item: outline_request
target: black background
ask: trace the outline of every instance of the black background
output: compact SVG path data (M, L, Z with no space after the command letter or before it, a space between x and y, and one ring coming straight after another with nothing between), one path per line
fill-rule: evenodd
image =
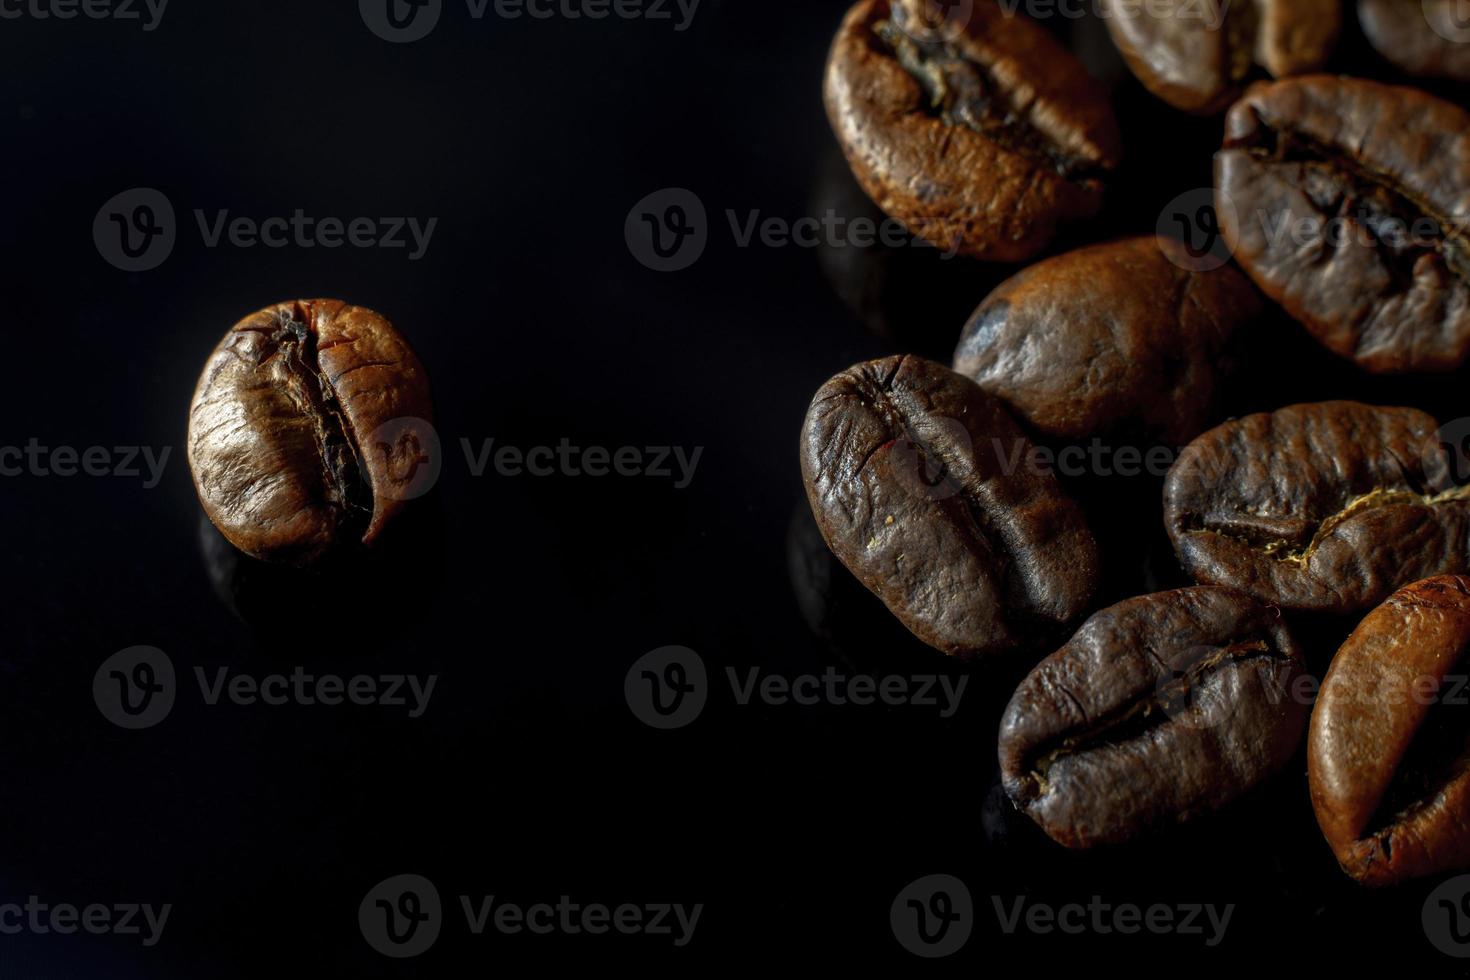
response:
M7 318L0 410L7 445L172 447L163 481L90 476L4 478L6 640L0 661L0 899L174 904L161 944L148 950L129 937L0 936L0 974L24 976L442 976L530 964L777 964L930 968L898 946L888 925L889 903L915 877L944 872L964 879L977 903L976 935L948 967L1012 958L1051 970L1115 959L1166 972L1272 959L1319 964L1395 955L1443 972L1457 968L1425 941L1418 912L1434 881L1367 893L1341 875L1314 824L1301 759L1276 782L1213 820L1133 846L1078 856L1058 849L996 797L995 723L1026 662L959 669L910 638L826 554L805 509L794 448L807 401L825 378L859 360L905 350L947 360L967 312L1013 269L942 260L927 250L738 247L725 217L870 214L836 150L819 101L824 54L845 3L703 0L687 32L666 21L472 20L456 0L427 40L392 46L367 31L353 3L172 2L156 32L116 21L0 20L0 232ZM386 313L414 344L433 378L445 464L417 545L368 577L273 586L244 600L210 578L221 551L194 498L183 446L189 397L204 358L231 323L269 302L335 295ZM1129 156L1105 215L1056 247L1153 230L1167 201L1209 183L1221 122L1178 116L1128 78L1097 21L1051 19L1116 98ZM1463 378L1369 380L1320 351L1292 324L1271 317L1227 410L1237 413L1330 396L1415 405L1458 419ZM667 937L468 935L456 896L491 894L506 902L704 903L694 942L678 950ZM968 690L954 718L923 707L735 705L724 670L844 672L968 675ZM205 705L193 669L262 675L302 665L315 673L440 675L424 717L389 708ZM991 900L1236 903L1224 944L1210 950L1198 936L1002 934ZM438 217L427 256L412 263L403 250L205 247L193 210L263 219L301 209L313 217ZM1181 583L1159 524L1159 480L1108 478L1076 484L1108 548L1104 602ZM695 479L471 476L459 441L505 445L704 447ZM450 909L441 940L418 960L388 961L357 930L357 903L378 880L407 871L432 878ZM717 681L704 715L678 732L645 727L623 701L623 677L638 656L671 643L696 649ZM139 733L112 727L91 699L92 674L111 653L142 643L165 650L181 674L180 700L164 723ZM691 269L665 275L643 267L624 244L624 220L637 200L666 186L692 189L709 211L710 246ZM159 269L128 275L100 258L90 229L100 206L134 186L161 189L178 213L179 245ZM1301 623L1319 672L1351 623ZM1337 67L1385 79L1395 76L1350 39Z

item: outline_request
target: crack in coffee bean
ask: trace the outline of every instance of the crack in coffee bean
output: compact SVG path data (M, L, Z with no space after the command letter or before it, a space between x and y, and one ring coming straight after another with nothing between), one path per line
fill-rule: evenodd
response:
M1259 163L1297 169L1293 182L1324 215L1355 219L1371 232L1373 244L1379 249L1402 292L1414 282L1414 268L1421 255L1439 254L1448 269L1463 282L1470 283L1470 241L1457 223L1434 213L1434 209L1385 174L1359 164L1302 133L1276 128L1263 120L1261 127L1245 147ZM1427 222L1433 225L1434 234L1429 242L1415 232ZM1397 245L1391 239L1396 237L1402 240ZM1227 141L1227 149L1237 145Z
M859 365L830 379L814 397L803 428L801 446L803 479L814 516L832 552L919 638L951 656L975 657L1042 645L1082 612L1096 587L1098 549L1077 505L1064 494L1054 475L1024 466L1009 468L994 447L1015 447L1024 459L1031 445L1001 403L964 377L922 357L898 356Z
M1300 540L1251 534L1252 528L1221 524L1213 525L1205 519L1188 528L1187 533L1197 534L1206 533L1235 539L1256 548L1278 561L1299 565L1306 565L1322 543L1341 525L1371 509L1396 506L1436 506L1448 503L1470 500L1470 485L1434 494L1424 494L1411 490L1380 487L1352 499L1339 510L1320 521L1307 542L1303 545Z
M1466 192L1470 185L1470 112L1419 90L1342 76L1314 75L1255 86L1228 111L1225 141L1215 160L1217 207L1222 239L1257 286L1331 351L1374 373L1451 372L1470 358L1470 244Z
M1397 826L1413 818L1470 769L1470 709L1462 700L1448 700L1446 686L1441 684L1438 688L1427 716L1420 725L1409 748L1400 763L1377 811L1367 826L1364 835L1379 838L1387 850ZM1462 652L1450 674L1462 676L1467 662Z
M1041 662L1019 685L1003 716L998 746L1004 787L1009 797L1053 839L1073 849L1126 841L1165 825L1186 823L1227 804L1277 773L1294 754L1307 718L1306 704L1289 693L1304 670L1301 654L1278 609L1233 589L1205 585L1128 599L1093 615L1064 646Z
M269 338L274 347L263 348L258 356L260 362L279 356L283 358L292 379L292 392L303 414L313 422L330 504L348 512L350 520L365 525L371 510L371 491L361 476L360 454L348 422L341 411L332 382L321 371L316 338L303 321L308 317L298 305L293 311L278 311L276 328Z
M926 110L949 125L964 126L1009 150L1044 164L1069 181L1098 180L1106 175L1105 169L1093 162L1070 155L1030 124L1002 87L982 64L968 57L954 43L916 40L893 20L881 20L872 29L908 73L920 84L928 97Z
M1165 480L1165 522L1183 569L1198 582L1237 587L1283 608L1345 613L1372 607L1404 585L1430 576L1461 572L1470 566L1470 486L1460 485L1438 421L1421 411L1341 401L1295 405L1226 422L1187 445Z
M391 324L376 313L332 299L279 303L243 319L220 341L200 376L189 418L189 461L199 499L211 521L233 545L254 557L307 565L350 545L373 545L391 522L423 489L412 486L432 442L432 405L423 366Z
M925 490L932 491L935 501L942 507L951 511L956 525L969 528L968 540L977 556L992 561L999 561L1003 569L1010 567L995 539L995 531L977 497L977 491L954 473L960 458L960 448L952 439L947 446L935 438L926 443L917 426L893 397L893 381L897 371L896 367L887 377L866 379L856 387L859 397L882 417L894 437L874 450L902 445L915 452L913 475Z
M823 106L857 182L869 199L916 238L943 250L988 261L1023 262L1044 250L1062 227L1099 213L1107 186L1122 157L1121 134L1106 90L1095 82L1078 59L1049 30L996 0L974 0L935 25L923 0L858 0L844 18L829 53L823 86Z
M1190 696L1210 674L1227 666L1253 659L1285 659L1285 655L1273 650L1265 637L1243 639L1214 651L1181 670L1175 669L1173 679L1160 685L1154 694L1123 705L1115 712L1077 733L1063 738L1058 746L1036 759L1031 768L1039 793L1050 792L1046 776L1059 759L1112 745L1118 745L1140 738L1170 722L1186 706Z

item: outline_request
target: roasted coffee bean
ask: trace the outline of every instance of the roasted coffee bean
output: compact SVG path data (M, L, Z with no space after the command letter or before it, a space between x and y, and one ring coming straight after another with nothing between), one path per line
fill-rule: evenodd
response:
M1340 0L1236 0L1226 3L1203 3L1198 0L1103 0L1102 11L1115 42L1135 76L1154 94L1175 107L1192 113L1213 114L1229 106L1241 94L1242 87L1257 66L1277 77L1315 72L1328 63L1341 29Z
M1078 440L1105 433L1165 440L1175 448L1205 429L1216 406L1219 388L1229 369L1237 330L1262 313L1261 301L1248 279L1229 266L1208 272L1189 272L1186 246L1175 240L1148 236L1080 249L1034 265L1002 284L973 314L955 351L954 368L1006 402L1017 415L1046 436Z
M1302 658L1278 611L1236 590L1194 587L1127 600L1092 616L1065 646L1041 662L1019 687L1003 715L998 749L1007 793L1051 838L1073 849L1124 841L1161 826L1186 822L1224 806L1284 767L1299 746L1307 717L1306 704L1293 689L1303 670Z
M1046 247L1060 223L1093 216L1101 206L1105 179L1120 159L1120 138L1110 105L1073 56L1040 26L1004 9L992 0L976 0L955 8L962 20L944 19L933 0L864 0L850 10L833 44L826 72L825 101L829 118L860 185L885 212L940 249L998 261L1023 261Z
M1078 506L1063 493L1053 474L1034 465L1032 447L1001 403L964 377L925 359L901 355L861 364L831 379L818 392L805 418L800 458L808 497L825 540L843 564L919 638L945 653L965 658L993 654L1037 643L1083 612L1097 585L1097 547Z
M1442 77L1465 81L1470 80L1470 24L1466 20L1465 0L1358 0L1358 12L1363 31L1374 48L1387 59L1411 74L1427 77Z
M1236 587L1283 608L1343 613L1369 608L1405 584L1433 575L1465 571L1470 553L1470 487L1456 487L1455 476L1464 459L1449 457L1437 421L1423 412L1405 408L1378 408L1351 402L1328 402L1293 406L1232 421L1209 431L1187 447L1168 474L1165 490L1166 525L1183 568L1198 582Z
M205 365L194 396L188 431L189 460L198 495L209 518L235 547L258 558L306 565L349 543L372 544L415 492L411 484L426 461L417 428L433 420L430 394L424 368L402 337L383 316L333 299L276 304L245 318L227 333Z
M1445 371L1459 366L1470 352L1470 242L1464 231L1470 216L1470 114L1416 90L1353 79L1317 76L1260 86L1234 107L1228 116L1225 146L1215 162L1222 232L1236 257L1257 284L1331 350L1374 372Z
M1464 693L1470 635L1470 578L1445 576L1407 586L1369 614L1337 653L1325 679L1311 718L1308 761L1311 796L1319 823L1343 870L1365 884L1384 885L1415 877L1470 868L1470 704Z

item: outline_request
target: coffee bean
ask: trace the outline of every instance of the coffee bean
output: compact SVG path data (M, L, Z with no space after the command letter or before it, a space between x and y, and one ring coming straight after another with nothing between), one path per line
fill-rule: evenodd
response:
M828 115L855 175L867 194L890 216L903 223L914 235L945 250L997 261L1022 261L1046 247L1061 223L1093 216L1101 206L1105 179L1120 157L1120 138L1110 105L1073 56L1041 26L1004 10L993 0L979 0L957 7L959 20L936 14L933 0L864 0L851 9L834 40L826 72L825 99Z
M245 318L227 333L205 365L194 396L188 431L189 460L198 496L209 518L235 547L258 558L308 564L352 542L371 546L414 493L408 489L419 468L423 446L413 438L377 441L379 429L402 420L426 424L433 416L425 369L403 339L382 315L333 300L311 300L276 304Z
M1309 783L1318 821L1341 866L1351 876L1368 885L1391 884L1408 878L1470 868L1470 704L1465 695L1466 650L1470 648L1470 578L1446 575L1409 585L1369 614L1339 650L1327 674L1311 718L1308 760Z
M1465 20L1465 0L1358 0L1358 12L1363 31L1371 44L1380 54L1410 74L1470 81L1470 23Z
M1262 289L1331 350L1374 372L1443 371L1458 367L1470 353L1470 242L1464 231L1470 213L1470 113L1415 90L1353 79L1316 76L1260 86L1230 111L1224 148L1215 161L1222 231L1240 263Z
M1130 599L1093 615L1067 644L1041 662L1016 690L1000 725L999 751L1006 794L1053 839L1073 849L1125 841L1153 829L1189 821L1224 806L1281 769L1297 751L1308 711L1293 689L1303 670L1302 657L1277 610L1233 589L1194 587Z
M800 458L808 497L825 540L844 565L920 639L946 653L966 658L1000 653L1040 641L1083 612L1097 585L1097 547L1077 505L1064 494L1052 473L1034 466L1033 448L1000 403L969 380L934 362L906 355L861 364L831 379L817 393L804 424Z
M1152 0L1146 5L1134 0L1103 0L1102 10L1111 35L1133 73L1155 95L1182 111L1208 115L1221 111L1235 101L1256 66L1277 77L1320 71L1330 58L1341 30L1340 0L1242 0L1214 5L1192 0Z
M1229 422L1204 434L1186 448L1168 474L1165 490L1165 521L1182 566L1196 581L1236 587L1284 608L1344 613L1371 607L1405 584L1433 575L1465 571L1470 553L1470 487L1457 487L1436 420L1420 411L1404 408L1380 408L1342 401L1298 405Z
M1233 355L1236 331L1262 313L1262 303L1248 279L1229 266L1209 272L1189 272L1189 256L1182 242L1149 236L1081 249L1035 264L998 287L973 314L955 351L954 368L1006 402L1018 416L1044 435L1075 440L1105 433L1166 440L1174 448L1198 435L1210 420Z

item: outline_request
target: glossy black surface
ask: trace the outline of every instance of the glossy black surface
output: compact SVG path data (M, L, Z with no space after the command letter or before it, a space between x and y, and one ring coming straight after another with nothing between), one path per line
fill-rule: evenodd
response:
M1012 269L942 261L928 251L738 246L727 219L867 213L827 129L818 92L826 47L844 4L702 1L688 30L644 20L474 20L453 0L429 39L390 46L367 31L352 4L174 1L157 29L89 20L0 20L0 249L7 275L2 445L172 447L162 480L24 475L2 479L6 633L0 653L0 901L173 903L163 941L148 950L129 937L0 936L0 954L23 976L445 976L542 965L914 964L888 927L889 903L914 878L944 872L967 882L978 917L961 969L1023 959L1060 971L1109 957L1185 969L1279 955L1291 963L1361 961L1363 942L1445 971L1457 966L1427 944L1418 916L1434 881L1370 894L1340 875L1312 819L1303 761L1256 798L1189 830L1094 855L1066 854L998 799L994 730L1024 662L957 669L913 641L825 552L805 510L796 460L797 427L820 382L858 360L906 350L947 360L968 311ZM242 315L281 299L336 296L386 313L415 345L433 380L445 453L442 475L402 566L359 590L238 570L201 518L182 450L195 374L221 334ZM1053 20L1117 96L1128 161L1104 218L1058 246L1153 230L1167 201L1208 184L1220 121L1183 118L1149 97L1125 72L1096 21ZM1297 326L1270 320L1259 358L1231 394L1235 413L1330 396L1422 406L1446 421L1463 416L1464 378L1372 380L1318 350ZM705 903L693 943L677 949L667 937L469 935L456 897L493 895L510 902ZM206 705L193 672L288 673L298 665L316 673L440 675L429 710L413 721L394 708ZM313 216L439 218L427 255L410 262L402 250L205 247L193 210L263 218L302 209ZM1074 480L1107 548L1106 602L1181 582L1161 527L1158 478ZM736 705L724 671L817 675L831 666L846 673L968 675L968 689L953 717L925 707ZM1210 949L1199 936L1004 934L993 903L1236 903L1224 943ZM704 447L694 479L472 476L460 441L495 444ZM375 954L357 929L357 906L375 882L406 872L437 883L450 921L430 952L402 962ZM624 677L637 657L672 643L697 650L717 683L702 717L677 732L645 727L624 702ZM93 674L110 654L141 643L164 649L180 673L179 703L158 727L124 732L102 717L91 696ZM105 200L139 185L163 190L179 214L179 245L159 269L128 275L100 259L90 229ZM710 247L687 271L654 273L629 254L623 224L635 201L666 186L692 189L710 214ZM1351 624L1311 622L1302 634L1319 671ZM1352 44L1340 63L1392 78Z

